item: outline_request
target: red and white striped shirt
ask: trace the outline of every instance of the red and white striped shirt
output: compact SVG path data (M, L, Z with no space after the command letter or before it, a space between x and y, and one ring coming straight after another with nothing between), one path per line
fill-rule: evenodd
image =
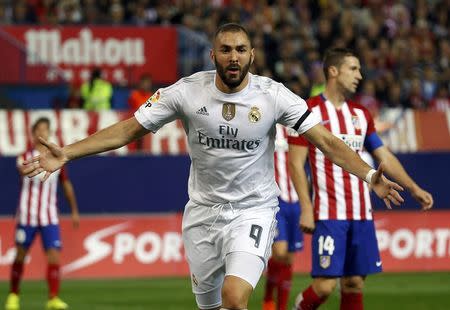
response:
M372 210L368 186L365 182L334 164L318 149L302 137L289 136L289 143L308 146L314 192L313 197L315 220L357 220L372 219ZM348 101L342 105L340 109L336 109L333 104L320 95L308 100L308 106L321 119L321 123L336 136L342 140L352 149L358 153L362 151L366 137L370 136L375 130L373 119L367 109L361 105Z
M58 224L57 195L57 191L58 181L62 181L67 180L67 175L65 169L63 168L52 173L48 179L44 182L41 181L42 174L39 175L32 178L26 177L22 177L20 198L17 213L17 220L21 225L38 226L44 226L52 224ZM38 150L30 150L17 158L17 166L21 165L24 160L27 160L39 154Z
M298 197L293 184L289 173L288 150L288 131L289 129L277 123L276 130L275 151L274 155L275 167L275 179L279 187L281 192L280 197L283 201L290 203L294 203L298 201Z

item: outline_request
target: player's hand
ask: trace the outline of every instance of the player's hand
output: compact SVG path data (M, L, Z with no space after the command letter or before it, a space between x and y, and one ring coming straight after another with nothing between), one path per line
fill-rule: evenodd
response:
M312 207L310 208L303 208L302 211L299 224L300 224L300 228L304 233L311 234L313 233L315 229L315 225L313 212Z
M379 198L383 199L384 203L386 204L387 208L391 209L391 203L392 203L398 206L405 201L400 195L398 191L403 191L403 188L398 184L387 179L383 174L384 168L382 162L378 168L376 172L372 176L371 180L371 184L372 188Z
M72 212L72 216L71 214L73 228L77 229L79 226L80 220L79 213L77 212Z
M39 155L28 160L23 163L27 167L23 171L24 175L29 177L33 177L43 172L45 172L44 176L41 181L45 181L50 175L50 174L59 169L68 161L67 157L60 146L49 142L40 137L39 136L39 141L48 149Z
M417 201L418 201L421 206L421 209L424 211L431 209L433 207L434 201L432 195L418 186L416 186L410 191L413 198Z

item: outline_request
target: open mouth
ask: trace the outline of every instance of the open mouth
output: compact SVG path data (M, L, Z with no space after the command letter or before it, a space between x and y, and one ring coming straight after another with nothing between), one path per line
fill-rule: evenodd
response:
M240 68L238 67L229 67L227 68L227 72L228 72L232 74L238 74L240 70Z

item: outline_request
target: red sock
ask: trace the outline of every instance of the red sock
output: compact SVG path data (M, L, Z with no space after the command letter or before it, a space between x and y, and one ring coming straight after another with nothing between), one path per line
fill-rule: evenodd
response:
M279 276L280 276L278 287L278 300L277 302L278 306L278 310L286 310L289 299L289 295L291 288L293 271L292 270L292 265L288 264L280 264L280 272Z
M301 295L302 299L300 303L297 308L299 310L314 310L318 308L326 299L327 298L322 298L317 295L314 291L311 285L305 290L303 291Z
M10 292L12 293L19 294L19 287L23 272L23 269L24 263L14 262L11 269L10 282Z
M363 294L361 293L347 293L341 292L341 297L340 310L363 310Z
M280 263L277 262L271 258L268 262L267 273L267 278L265 290L264 301L272 301L273 299L273 293L274 289L278 286L280 269Z
M60 268L58 264L50 264L48 265L47 274L47 279L49 291L49 298L54 298L52 297L58 296L59 292L60 282L60 272L59 270Z

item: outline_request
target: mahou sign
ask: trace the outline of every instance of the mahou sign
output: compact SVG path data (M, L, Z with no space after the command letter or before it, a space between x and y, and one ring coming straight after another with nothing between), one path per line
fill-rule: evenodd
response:
M3 67L7 68L7 72L0 75L0 82L9 83L25 82L40 83L48 83L64 81L77 82L88 80L92 67L101 67L106 78L115 83L136 82L142 73L150 73L156 83L170 83L175 81L177 77L177 37L175 28L167 27L63 27L53 28L17 26L1 27L6 33L0 37L0 41L6 54L0 61Z

